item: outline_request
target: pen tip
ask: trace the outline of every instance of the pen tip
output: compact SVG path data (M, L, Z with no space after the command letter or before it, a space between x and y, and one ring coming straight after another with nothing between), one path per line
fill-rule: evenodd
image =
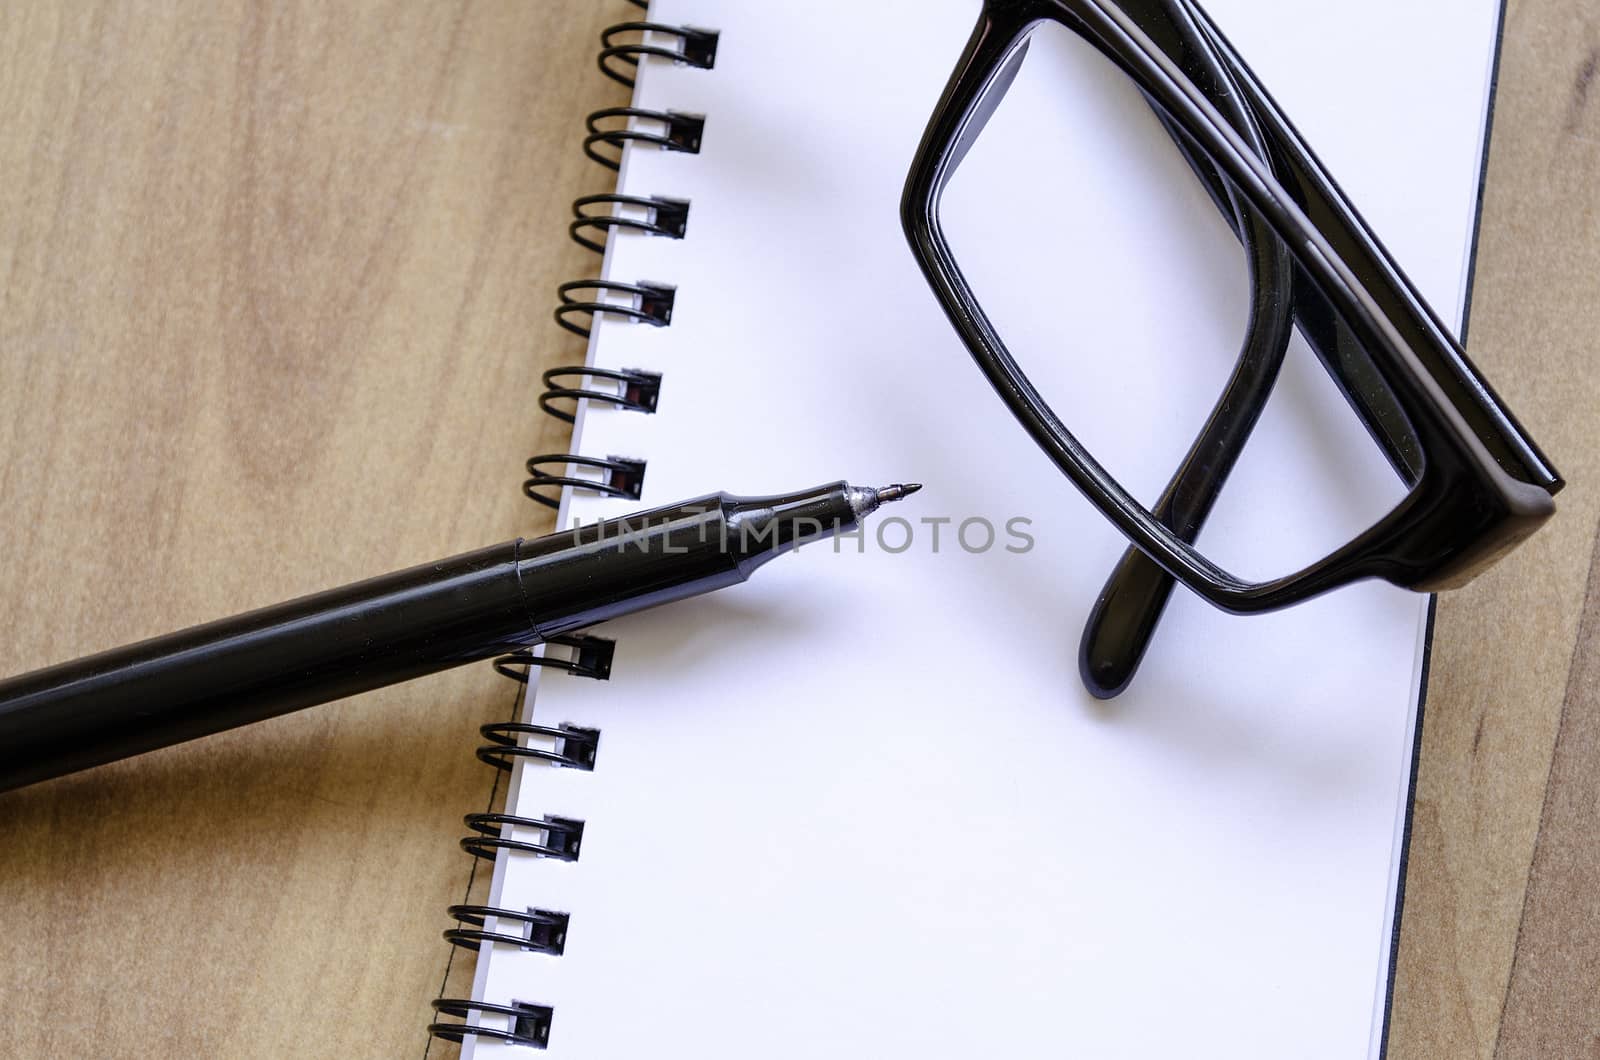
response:
M880 488L876 491L878 499L882 504L900 500L919 491L924 487L919 483L910 483L908 484L894 484Z

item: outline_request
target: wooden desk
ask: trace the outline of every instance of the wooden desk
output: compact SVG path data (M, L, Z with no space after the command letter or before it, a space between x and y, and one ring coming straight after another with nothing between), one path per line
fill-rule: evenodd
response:
M591 68L598 30L633 10L615 1L321 5L58 3L17 0L0 14L0 486L0 585L5 585L0 673L20 670L550 525L518 492L522 458L564 442L533 404L539 371L577 352L547 320L555 284L595 266L561 235L572 197L610 183L577 149L583 114L624 95ZM0 797L0 995L8 1001L0 1048L5 1055L421 1056L423 1023L445 968L444 907L461 896L470 860L456 848L461 814L488 800L491 772L473 759L477 724L510 715L513 687L479 666ZM1559 521L1486 579L1441 604L1408 886L1393 1057L1595 1056L1600 872L1595 846L1600 748L1600 594L1588 591L1600 475L1592 348L1600 322L1600 22L1582 0L1512 0L1470 347L1572 481Z

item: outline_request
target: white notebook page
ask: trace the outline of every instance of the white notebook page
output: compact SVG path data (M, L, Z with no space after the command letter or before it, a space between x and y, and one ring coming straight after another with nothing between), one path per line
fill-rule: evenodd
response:
M567 526L715 491L776 493L846 477L860 484L923 480L925 493L881 514L906 519L913 539L814 548L769 564L747 585L604 627L618 648L609 682L546 676L530 701L533 719L602 730L594 772L526 767L513 776L509 809L585 820L582 857L572 864L515 855L497 865L493 905L570 912L566 952L558 958L500 947L479 962L477 997L553 1006L548 1057L1360 1057L1379 1051L1427 601L1378 583L1354 587L1280 614L1236 619L1177 592L1143 670L1123 697L1100 705L1080 687L1075 656L1083 619L1124 543L1031 443L983 382L919 275L898 226L897 198L918 138L978 12L974 0L763 5L717 0L657 0L651 18L721 31L714 71L645 64L635 104L706 115L699 155L631 151L619 191L691 201L686 239L614 238L604 268L611 279L675 285L676 313L666 329L602 321L590 350L592 364L662 373L657 414L588 410L574 451L648 459L642 502L570 497ZM1498 9L1495 0L1211 0L1207 7L1441 315L1457 321L1464 302ZM1351 494L1395 488L1358 427L1315 411L1338 401L1321 369L1298 347L1208 530L1253 556L1286 557ZM1014 223L1001 230L1011 266L1070 337L1072 297L1095 288L1094 264ZM1246 517L1260 501L1353 447L1342 491L1265 525ZM971 203L989 194L1048 212L1054 192L1046 182L978 167L961 173ZM1218 243L1206 235L1153 242L1151 282L1182 284ZM1126 425L1154 446L1157 487L1194 427L1166 420ZM955 538L955 524L975 516L999 528L997 547L971 554ZM1007 552L1006 521L1026 517L1031 550ZM925 518L948 517L935 553ZM478 1056L530 1055L485 1041Z

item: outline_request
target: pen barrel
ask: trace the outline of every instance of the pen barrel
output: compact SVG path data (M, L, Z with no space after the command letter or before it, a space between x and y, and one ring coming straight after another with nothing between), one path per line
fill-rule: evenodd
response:
M528 541L521 540L384 576L0 681L0 792L521 648L608 619L735 584L775 556L856 526L861 491L836 483L795 494L748 499L719 494Z
M9 789L449 668L539 641L522 596L518 568L520 540L369 580L0 681L0 791Z

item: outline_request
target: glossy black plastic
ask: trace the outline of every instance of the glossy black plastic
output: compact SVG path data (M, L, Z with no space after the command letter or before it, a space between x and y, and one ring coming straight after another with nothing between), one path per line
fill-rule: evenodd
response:
M852 529L858 522L850 487L837 483L782 497L740 498L718 494L533 540L520 540L384 576L0 681L0 790L5 790L559 638L591 624L741 582L759 566L805 541ZM583 769L593 755L578 731L565 738L561 762Z
M988 0L924 135L902 198L902 221L916 259L948 316L992 386L1034 440L1081 491L1157 566L1206 600L1237 614L1286 607L1358 579L1375 577L1425 592L1461 584L1549 518L1561 480L1387 254L1273 101L1196 4L1185 0ZM1007 351L961 273L939 225L938 196L1009 83L1032 27L1048 19L1083 36L1138 84L1221 207L1233 217L1251 256L1254 283L1283 285L1285 252L1295 279L1287 290L1297 321L1350 404L1411 485L1404 501L1362 535L1310 567L1268 582L1247 582L1199 555L1190 543L1223 475L1193 460L1208 435L1235 457L1273 374L1265 324L1259 346L1249 342L1230 390L1257 394L1241 416L1216 413L1155 512L1146 509L1100 466L1050 409ZM1109 588L1116 629L1099 614L1108 641L1147 636L1166 590L1142 563L1128 561Z
M1163 120L1177 147L1243 245L1250 283L1250 305L1239 360L1211 413L1151 513L1187 543L1193 544L1268 399L1285 356L1295 323L1291 293L1296 275L1293 259L1283 245L1180 132ZM1125 689L1141 664L1175 584L1171 576L1140 550L1130 545L1113 570L1086 621L1079 647L1079 668L1086 687L1099 698L1110 698ZM1270 158L1270 150L1224 62L1197 39L1185 55L1193 60L1189 76L1213 92L1220 112L1257 154Z

